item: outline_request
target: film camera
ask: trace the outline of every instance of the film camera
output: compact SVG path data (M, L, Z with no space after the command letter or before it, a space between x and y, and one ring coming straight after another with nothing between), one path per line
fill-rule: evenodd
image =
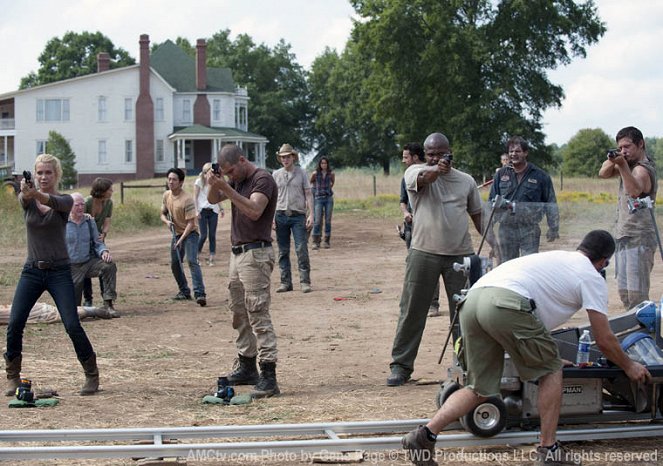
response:
M512 201L498 195L493 201L493 208L496 210L505 210L509 211L512 215L516 213L516 202Z
M218 176L221 175L220 167L218 163L213 163L211 167L212 172L216 175Z
M35 400L34 392L32 390L31 384L31 380L27 379L21 379L19 385L16 390L16 399L29 403L33 403Z
M229 382L227 377L218 377L217 384L217 391L215 394L216 397L221 399L225 402L229 403L231 399L235 396L235 392L233 387L229 386Z
M654 204L651 198L648 196L643 198L628 198L627 201L629 212L632 214L639 210L648 208L649 209L653 208Z
M32 175L30 171L28 170L24 170L23 173L23 177L26 183L27 184L31 186L32 186L33 182L32 181Z
M614 148L607 150L607 158L612 159L613 159L619 156L620 154L620 150L615 148Z

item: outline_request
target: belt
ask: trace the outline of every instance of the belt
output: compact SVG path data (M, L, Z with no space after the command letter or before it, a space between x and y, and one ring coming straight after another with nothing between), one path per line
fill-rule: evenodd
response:
M304 215L306 214L301 212L289 210L277 210L276 213L285 215L289 217L293 216Z
M231 250L234 255L238 255L246 252L253 249L271 247L271 243L263 241L258 241L256 242L248 243L231 247Z
M42 270L56 269L55 268L70 264L69 259L60 259L62 260L50 261L32 261L27 263L30 267Z

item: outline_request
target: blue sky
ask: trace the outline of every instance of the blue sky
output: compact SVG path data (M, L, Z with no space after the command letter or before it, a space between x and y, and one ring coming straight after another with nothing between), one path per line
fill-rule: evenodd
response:
M0 34L2 69L0 76L0 94L15 90L23 76L38 68L38 57L49 39L62 36L66 31L100 31L133 56L138 57L138 37L146 32L154 43L182 36L193 42L198 38L211 36L222 29L230 29L232 38L241 33L249 34L256 42L272 46L282 38L291 45L299 63L307 68L326 46L342 50L351 29L353 10L347 0L200 0L193 2L162 0L0 0ZM663 65L658 48L663 42L663 0L597 0L599 14L609 30L598 44L589 48L586 59L575 59L571 65L550 72L551 81L563 85L566 96L561 109L550 109L544 115L544 130L548 136L547 142L563 144L581 128L601 128L612 137L622 126L635 125L647 136L663 136L661 110L663 106Z

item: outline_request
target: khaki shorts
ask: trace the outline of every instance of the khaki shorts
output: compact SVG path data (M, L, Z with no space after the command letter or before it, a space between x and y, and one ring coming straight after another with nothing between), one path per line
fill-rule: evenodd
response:
M556 344L539 319L535 316L529 299L507 289L492 287L471 289L460 309L460 322L467 367L467 386L482 396L499 396L504 363L504 352L509 354L523 381L534 381L545 375L558 371L563 367Z

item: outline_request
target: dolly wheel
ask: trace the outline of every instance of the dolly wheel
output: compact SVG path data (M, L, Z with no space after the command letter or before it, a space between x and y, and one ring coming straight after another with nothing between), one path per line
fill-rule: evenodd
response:
M449 397L454 392L461 388L461 385L456 382L447 381L442 384L440 388L436 397L436 403L438 410Z
M479 437L491 437L500 433L506 427L506 407L504 402L499 397L490 397L460 419L461 424L465 430Z

